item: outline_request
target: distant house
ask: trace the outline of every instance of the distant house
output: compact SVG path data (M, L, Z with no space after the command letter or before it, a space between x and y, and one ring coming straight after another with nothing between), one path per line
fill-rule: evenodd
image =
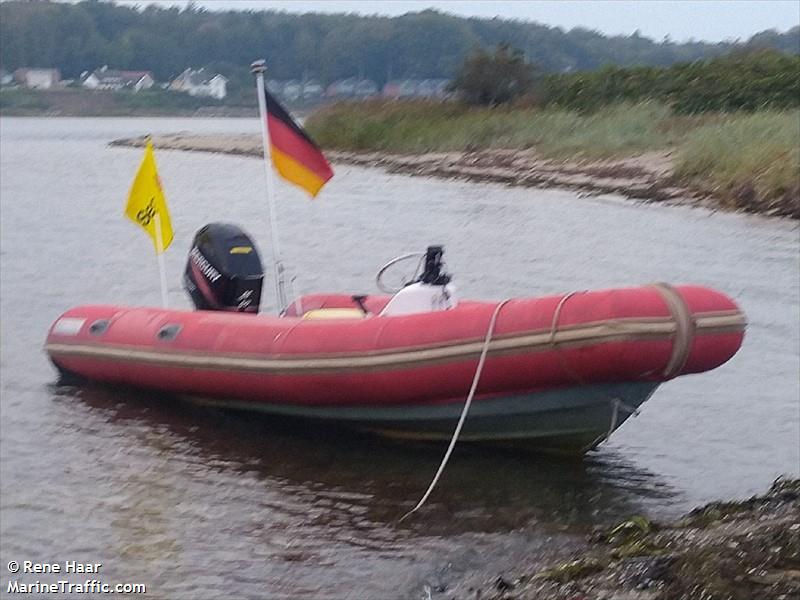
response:
M205 96L222 100L227 94L227 85L228 79L220 74L212 74L203 69L195 70L188 68L170 83L169 89L175 91L182 91L194 96Z
M348 97L353 95L355 90L355 79L352 78L337 80L328 85L326 91L326 96L331 97Z
M307 99L312 98L318 98L322 96L324 92L323 86L318 82L314 80L308 80L303 83L303 98Z
M14 71L14 80L21 86L33 89L50 89L59 85L60 79L60 72L56 69L45 69L21 68Z
M404 89L402 80L392 80L385 83L382 90L382 95L387 98L393 99L397 99L403 96Z
M418 84L415 96L429 98L443 98L449 95L447 88L450 80L444 79L424 79Z
M411 97L416 95L419 80L409 79L404 80L394 80L386 83L383 88L383 96L395 99L405 97Z
M379 92L376 83L368 79L361 79L353 77L332 82L327 88L325 95L329 97L367 97L375 95Z
M367 97L377 95L378 92L378 88L375 82L367 79L361 79L356 82L354 90L354 95L358 97Z
M298 99L302 96L303 90L302 83L298 81L294 80L289 80L284 83L282 91L282 97L289 101Z
M318 81L311 79L307 79L302 81L296 80L278 80L270 79L265 82L268 90L273 94L286 101L293 101L301 98L307 99L320 98L324 93L325 89Z
M282 80L268 79L265 83L267 90L273 94L282 95L284 86L286 81Z
M154 85L155 81L152 74L148 71L125 71L108 69L107 65L101 68L96 70L91 73L86 72L82 73L80 81L82 86L91 89L108 90L117 91L126 89L137 92L143 89L149 89Z
M392 99L396 99L400 97L401 90L399 81L394 80L386 82L382 89L382 96Z
M395 80L387 82L383 87L382 94L384 97L394 99L411 97L424 98L444 98L448 96L447 86L449 81L445 79L408 79L404 80Z

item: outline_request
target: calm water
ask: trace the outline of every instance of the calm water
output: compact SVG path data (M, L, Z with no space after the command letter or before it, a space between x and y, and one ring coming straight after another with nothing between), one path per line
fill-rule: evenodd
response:
M157 267L149 240L121 212L142 151L107 147L111 139L151 132L258 132L255 120L88 119L3 119L0 123L2 390L0 430L1 526L0 584L5 593L8 560L104 562L101 581L146 583L150 598L268 597L273 598L404 598L443 597L511 566L533 564L570 545L591 527L637 511L664 518L716 497L742 497L765 489L779 473L799 473L800 441L800 284L798 228L792 223L689 209L639 205L612 198L580 198L567 191L524 189L388 175L378 170L339 166L335 178L313 204L293 188L279 184L279 216L284 257L297 274L300 291L374 292L372 277L379 266L396 254L443 242L462 297L494 299L659 281L707 284L729 293L747 312L750 323L744 347L732 361L713 372L669 382L599 450L582 461L564 462L482 448L457 451L438 490L417 518L399 525L395 521L416 502L435 470L444 448L399 444L317 430L258 417L194 408L146 394L61 386L41 349L48 326L64 309L82 303L160 304ZM175 241L166 257L172 305L189 307L179 277L193 232L210 220L242 223L269 252L261 162L247 158L165 151L156 155L172 212ZM25 575L21 583L48 577Z

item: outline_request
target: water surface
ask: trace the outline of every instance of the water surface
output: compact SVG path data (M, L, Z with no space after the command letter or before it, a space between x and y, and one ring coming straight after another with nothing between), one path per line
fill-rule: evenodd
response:
M158 272L150 241L123 214L124 202L142 150L107 147L112 138L171 132L259 132L255 120L95 119L0 119L0 284L2 396L0 403L1 584L8 560L103 561L105 581L147 583L148 597L411 598L451 594L462 584L496 574L513 565L534 564L575 543L592 527L638 511L663 519L711 499L746 496L764 490L778 474L797 473L800 462L800 270L798 228L793 222L633 203L612 197L582 198L571 192L409 177L342 165L316 202L309 202L300 190L278 182L278 206L283 256L296 275L299 292L374 292L373 274L390 257L440 242L462 297L491 299L663 281L708 285L729 293L746 312L750 323L743 349L718 370L669 382L603 446L582 461L562 461L485 448L459 448L434 496L414 520L396 524L428 485L445 448L393 443L254 416L197 408L140 392L60 386L41 348L49 325L65 309L84 302L159 305ZM176 240L166 255L172 305L190 307L179 280L193 233L207 221L226 220L245 225L268 256L269 234L261 161L251 158L163 151L156 154L172 214ZM272 287L267 281L265 310L272 310Z

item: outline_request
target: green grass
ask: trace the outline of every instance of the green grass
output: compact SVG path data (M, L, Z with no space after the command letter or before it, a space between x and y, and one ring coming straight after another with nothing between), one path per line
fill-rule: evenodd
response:
M651 102L612 105L589 114L558 108L473 108L455 103L399 102L344 103L325 108L310 117L305 125L322 147L345 150L413 153L491 149L534 148L543 155L558 158L600 158L635 155L647 151L674 150L676 181L718 196L724 203L752 210L770 210L776 202L782 203L781 214L797 214L800 200L800 109L763 111L752 113L706 113L701 116L676 115L666 104Z
M122 107L137 110L158 110L162 111L179 110L194 110L201 106L218 105L222 103L216 99L205 97L195 97L183 92L178 92L156 89L150 89L133 93L128 91L118 92L115 96L117 104Z
M0 109L28 110L37 111L47 110L50 106L50 102L41 94L34 91L22 89L4 89L0 91Z
M675 173L678 178L694 182L719 193L737 205L762 199L775 200L783 198L796 201L800 191L800 110L786 112L766 111L758 113L729 115L719 121L689 132L678 146Z
M523 148L534 147L547 155L603 157L668 147L674 144L688 126L700 120L696 117L674 118L666 105L651 102L634 105L614 105L588 115L563 109L470 108L452 103L411 102L407 103L377 103L340 104L321 110L305 123L317 141L326 147L351 150L376 150L394 152L460 151L485 148Z

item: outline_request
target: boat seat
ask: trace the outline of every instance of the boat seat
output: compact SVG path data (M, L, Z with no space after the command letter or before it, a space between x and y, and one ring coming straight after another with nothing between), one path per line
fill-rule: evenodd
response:
M311 310L310 310L302 315L303 320L322 320L345 319L363 319L366 315L360 308L321 308Z

